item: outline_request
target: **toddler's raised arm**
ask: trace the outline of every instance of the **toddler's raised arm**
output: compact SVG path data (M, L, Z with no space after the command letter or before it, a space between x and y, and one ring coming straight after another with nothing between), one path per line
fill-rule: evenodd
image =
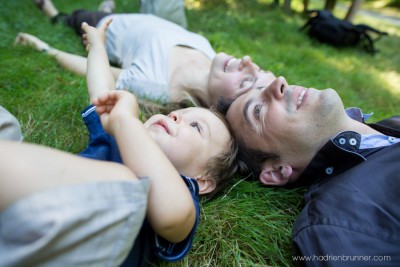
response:
M112 20L113 19L109 18L98 28L90 26L86 23L82 23L82 28L85 33L83 35L83 41L87 51L88 51L87 72L86 76L87 80L87 85L91 102L96 98L108 91L115 90L115 80L112 74L105 46L105 33L108 27Z

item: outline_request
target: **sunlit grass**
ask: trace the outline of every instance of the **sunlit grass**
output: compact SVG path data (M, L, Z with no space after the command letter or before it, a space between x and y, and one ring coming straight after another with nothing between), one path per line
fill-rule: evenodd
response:
M306 22L302 14L302 0L292 0L293 13L289 16L272 6L272 0L186 0L189 29L203 35L209 39L216 51L224 51L238 57L248 54L263 68L286 77L289 82L317 88L334 88L340 93L346 106L359 106L367 112L374 112L373 121L395 114L400 114L400 52L400 27L366 16L356 16L356 23L366 23L391 34L375 44L380 53L372 56L357 48L339 49L312 41L303 33L297 30ZM31 0L14 1L3 1L0 16L0 104L6 107L20 120L26 141L46 145L74 153L81 151L87 143L88 135L79 113L88 103L88 98L85 79L64 71L51 59L28 48L11 46L18 31L25 31L36 35L55 47L81 55L87 54L73 31L61 25L51 25L33 5ZM202 203L203 210L200 224L191 253L182 262L171 264L159 263L156 265L181 266L291 266L291 226L302 206L301 190L291 190L262 187L256 182L249 182L236 177L234 186L215 200ZM96 9L101 0L74 1L55 1L63 11L69 12L77 8ZM125 0L116 0L118 12L134 12L138 10L137 1ZM309 8L322 8L324 1L312 0ZM334 12L339 16L343 16L346 10L338 8ZM338 1L346 5L350 1Z

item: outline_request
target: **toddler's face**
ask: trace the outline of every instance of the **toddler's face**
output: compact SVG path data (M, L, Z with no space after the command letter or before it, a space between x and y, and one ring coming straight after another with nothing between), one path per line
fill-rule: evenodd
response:
M195 107L182 109L172 112L167 116L159 114L153 116L145 122L145 126L154 140L161 148L179 172L184 175L192 177L197 177L204 173L206 164L209 159L219 154L225 150L231 137L227 128L222 120L209 110Z

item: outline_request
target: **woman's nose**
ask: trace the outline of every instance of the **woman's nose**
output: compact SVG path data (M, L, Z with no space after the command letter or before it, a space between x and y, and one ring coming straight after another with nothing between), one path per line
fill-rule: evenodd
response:
M239 70L247 69L251 72L258 72L260 68L255 64L252 61L251 57L246 55L242 58L239 66Z
M239 70L241 70L246 67L250 65L251 65L252 61L250 57L250 56L247 55L243 57L240 62L239 66Z

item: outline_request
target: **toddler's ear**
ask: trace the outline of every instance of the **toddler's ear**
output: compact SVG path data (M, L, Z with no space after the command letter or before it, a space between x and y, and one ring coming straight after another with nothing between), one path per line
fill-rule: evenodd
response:
M291 166L275 166L267 164L265 164L260 174L259 179L263 184L267 185L282 186L288 183L293 171Z
M207 176L200 176L195 178L198 184L199 188L199 193L200 195L209 193L215 190L216 186L215 178L214 180L213 178Z

